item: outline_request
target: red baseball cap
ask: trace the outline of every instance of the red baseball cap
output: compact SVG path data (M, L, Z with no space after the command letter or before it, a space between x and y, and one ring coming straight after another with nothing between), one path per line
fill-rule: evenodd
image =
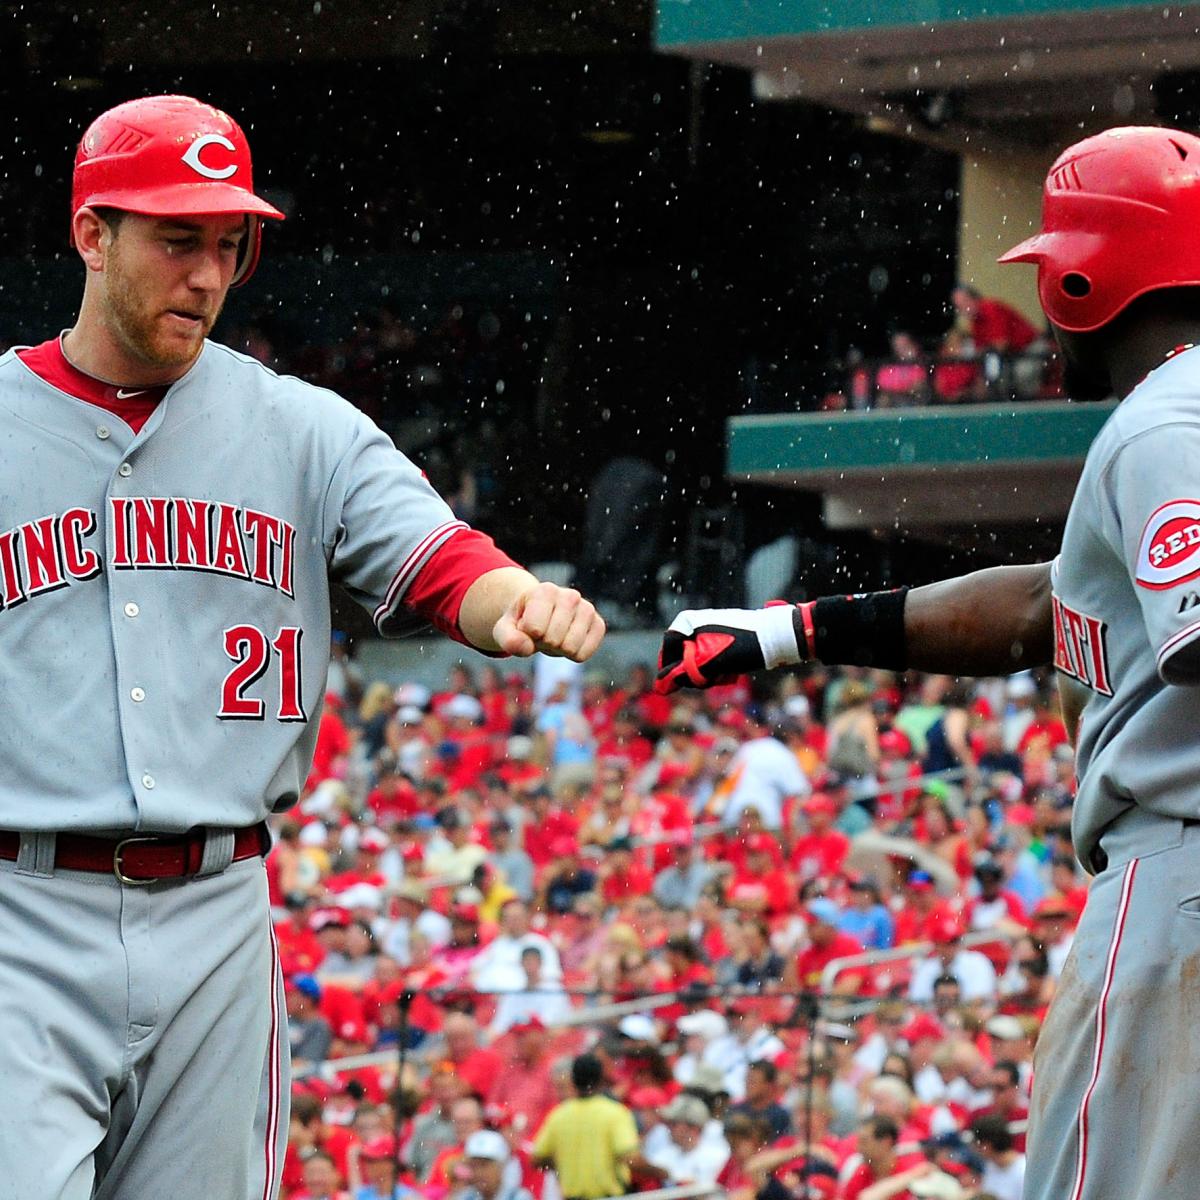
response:
M945 1035L944 1029L940 1023L927 1013L918 1013L910 1022L899 1031L899 1036L911 1045L920 1040L924 1039L941 1040Z
M964 930L961 920L956 915L949 913L939 915L931 920L927 927L928 938L936 945L946 945L954 942L962 937Z
M803 802L802 809L806 814L821 813L832 816L837 814L837 805L829 795L823 792L814 792Z

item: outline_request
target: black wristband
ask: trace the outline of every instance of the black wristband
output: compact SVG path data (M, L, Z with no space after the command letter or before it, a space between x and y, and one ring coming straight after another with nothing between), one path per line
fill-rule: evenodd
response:
M818 598L810 607L811 639L805 637L801 608L797 608L794 618L799 646L810 640L809 656L827 665L850 665L900 671L907 670L907 652L904 621L904 612L908 587L856 595Z

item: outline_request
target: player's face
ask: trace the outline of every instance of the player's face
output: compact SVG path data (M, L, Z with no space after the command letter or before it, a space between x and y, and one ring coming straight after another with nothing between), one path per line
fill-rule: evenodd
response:
M199 353L218 316L235 272L247 224L245 217L227 215L161 219L127 213L109 242L104 263L104 308L110 330L124 351L140 364L170 370L189 366Z

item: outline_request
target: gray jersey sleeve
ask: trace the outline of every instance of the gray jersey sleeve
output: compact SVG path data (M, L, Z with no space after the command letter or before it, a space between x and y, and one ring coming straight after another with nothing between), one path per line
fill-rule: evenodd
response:
M1165 683L1200 684L1200 424L1181 422L1154 426L1123 443L1108 468L1104 510L1099 515L1106 538L1127 566L1159 673Z
M404 608L404 598L409 587L429 558L454 534L465 528L417 468L368 417L356 413L351 444L334 471L324 507L324 540L331 574L361 604L371 612L379 632L395 637L424 626L428 622Z

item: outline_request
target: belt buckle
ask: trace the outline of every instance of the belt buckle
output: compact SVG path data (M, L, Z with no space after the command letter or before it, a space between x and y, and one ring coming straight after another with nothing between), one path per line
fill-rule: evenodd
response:
M122 855L127 846L137 843L156 843L159 839L152 836L132 836L120 840L114 849L113 858L113 872L118 881L127 886L147 886L158 881L153 878L140 879L127 876L122 870Z

